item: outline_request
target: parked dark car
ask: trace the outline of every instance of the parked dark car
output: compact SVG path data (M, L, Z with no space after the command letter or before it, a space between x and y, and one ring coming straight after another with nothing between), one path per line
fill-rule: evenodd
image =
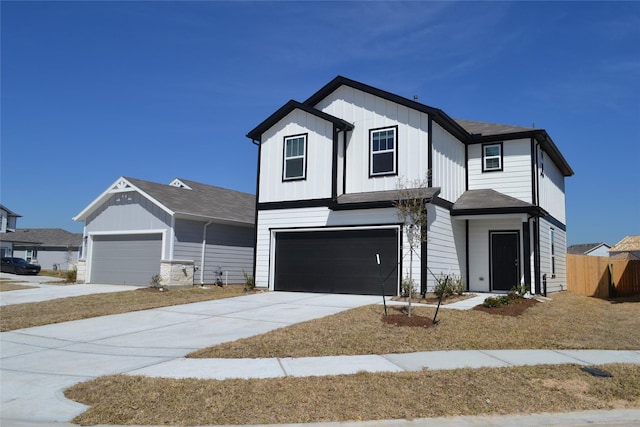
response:
M0 263L0 268L2 272L12 273L17 274L32 274L37 275L42 268L38 265L28 263L25 259L13 257L2 257Z

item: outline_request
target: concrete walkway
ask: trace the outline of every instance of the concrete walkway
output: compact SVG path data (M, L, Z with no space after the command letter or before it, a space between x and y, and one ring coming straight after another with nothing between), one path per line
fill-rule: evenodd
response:
M8 273L0 273L0 278L13 281L20 285L34 287L31 289L26 289L4 292L0 292L0 306L45 301L56 299L101 293L120 292L139 288L139 286L105 285L103 284L88 284L72 285L62 284L58 285L45 283L46 282L63 282L63 279L53 277L41 276L16 275Z
M619 362L640 364L640 351L565 350L561 351L531 350L499 351L494 350L429 352L382 355L344 356L325 358L280 358L241 360L227 359L185 359L185 355L197 349L259 334L296 323L322 317L360 306L379 303L380 297L364 296L271 292L102 317L0 333L0 376L2 384L0 391L0 423L3 427L10 426L66 424L73 418L86 410L85 406L66 399L62 390L79 382L110 374L144 375L177 378L264 378L289 375L294 376L348 374L362 371L377 372L393 372L423 369L451 369L459 367L503 366L572 363L583 365ZM372 422L363 425L437 425L428 420ZM640 420L640 411L619 413L625 423ZM485 423L479 417L466 417L475 421L471 425L501 425ZM330 423L339 426L355 423ZM594 418L603 417L598 410Z

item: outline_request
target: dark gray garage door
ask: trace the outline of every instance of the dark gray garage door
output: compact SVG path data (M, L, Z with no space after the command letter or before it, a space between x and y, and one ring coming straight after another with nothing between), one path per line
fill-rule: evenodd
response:
M137 235L94 236L93 240L91 274L90 281L94 283L137 285L148 285L152 276L160 273L161 250L162 238L160 234L143 234Z
M381 287L376 260L376 253L380 254L382 275L385 279L385 295L397 295L398 238L396 229L376 229L374 230L356 230L293 232L281 232L276 235L275 278L274 289L282 291L298 291L328 293L342 293L376 295L381 295Z

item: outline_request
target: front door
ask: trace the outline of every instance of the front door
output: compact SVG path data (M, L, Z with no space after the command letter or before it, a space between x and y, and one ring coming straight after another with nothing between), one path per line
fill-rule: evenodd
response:
M519 240L519 233L516 231L490 231L490 269L491 291L508 291L520 283Z

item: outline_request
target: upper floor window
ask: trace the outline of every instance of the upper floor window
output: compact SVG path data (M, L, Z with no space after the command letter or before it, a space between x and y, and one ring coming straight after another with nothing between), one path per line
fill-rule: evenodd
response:
M305 179L306 175L306 156L307 134L284 137L284 153L283 176L283 180L290 180Z
M495 144L487 144L482 146L483 159L482 168L483 172L490 171L503 171L502 143L497 143Z
M397 174L397 126L392 128L376 129L370 130L370 176Z

